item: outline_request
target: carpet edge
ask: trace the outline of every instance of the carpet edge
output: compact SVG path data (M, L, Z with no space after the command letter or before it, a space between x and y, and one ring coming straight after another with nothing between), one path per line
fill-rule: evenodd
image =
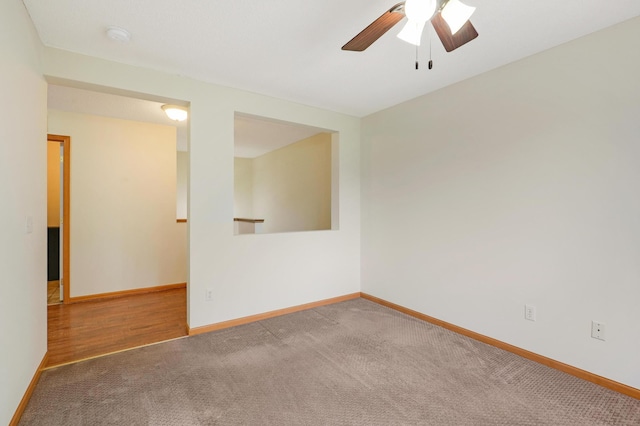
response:
M361 297L361 293L357 292L339 296L281 309L262 313L230 320L192 328L187 325L187 334L191 336L200 334L224 329L284 315L323 306L359 298Z
M364 293L360 293L362 298L403 313L413 317L430 323L481 342L498 348L546 366L563 372L584 380L631 397L640 400L640 389L635 388L579 368L544 356L487 336L427 315L371 295Z
M33 377L28 386L12 418L9 423L9 426L17 426L19 423L21 418L32 395L48 360L48 350L44 355L42 360L36 370Z

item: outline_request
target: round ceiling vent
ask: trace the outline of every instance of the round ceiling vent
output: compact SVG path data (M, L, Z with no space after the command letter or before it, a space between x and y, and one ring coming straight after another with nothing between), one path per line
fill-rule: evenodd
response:
M112 40L123 43L126 43L130 41L131 37L130 33L126 30L120 27L111 26L107 28L106 33L107 37Z

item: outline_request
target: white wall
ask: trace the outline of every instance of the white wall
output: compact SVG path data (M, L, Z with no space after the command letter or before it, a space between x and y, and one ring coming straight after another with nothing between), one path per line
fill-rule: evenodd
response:
M239 218L254 218L253 207L253 158L246 158L234 157L234 217Z
M233 89L53 49L46 49L44 57L45 74L54 82L73 81L155 96L170 100L182 100L190 103L189 249L188 324L195 327L360 291L360 120L349 116ZM334 130L340 133L339 155L340 229L316 232L268 234L239 238L233 236L234 192L233 188L234 116L237 112ZM207 287L214 291L214 300L206 303L205 294Z
M264 219L263 233L319 230L331 229L331 164L332 160L331 145L331 133L321 133L254 158L252 162L252 188L253 214L255 218Z
M177 167L176 171L177 177L177 182L176 217L178 219L186 219L188 215L188 196L187 198L188 190L188 175L189 171L188 152L181 151L177 151L176 156Z
M2 204L0 211L0 263L2 295L0 301L0 424L8 424L46 351L47 334L46 313L46 229L47 223L46 198L46 84L41 74L40 53L42 48L23 4L18 0L0 1L0 25L3 35L0 39L0 83L3 100L0 106L0 197ZM28 215L33 218L33 233L25 234L25 219Z
M49 133L71 136L71 223L70 288L72 297L82 296L186 282L186 241L185 226L176 223L176 127L53 110L49 110L48 119Z
M640 18L635 19L365 118L363 122L363 236L362 287L363 291L449 322L640 389L640 219L640 42ZM591 319L606 323L606 342L590 338ZM524 321L524 303L537 306L537 322Z

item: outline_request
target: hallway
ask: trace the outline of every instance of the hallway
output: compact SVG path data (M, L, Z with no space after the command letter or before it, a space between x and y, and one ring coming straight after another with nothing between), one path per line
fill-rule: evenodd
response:
M141 346L186 336L186 287L149 293L67 305L61 304L48 306L48 358L47 367L51 367Z

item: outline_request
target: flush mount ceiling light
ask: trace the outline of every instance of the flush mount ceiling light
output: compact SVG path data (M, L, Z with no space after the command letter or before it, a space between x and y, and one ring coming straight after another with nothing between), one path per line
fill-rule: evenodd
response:
M188 113L187 108L182 106L165 104L161 107L165 113L171 120L180 121L184 121L188 118Z
M131 36L129 32L123 28L115 26L109 26L106 31L107 37L112 40L123 43L127 43L131 40Z

